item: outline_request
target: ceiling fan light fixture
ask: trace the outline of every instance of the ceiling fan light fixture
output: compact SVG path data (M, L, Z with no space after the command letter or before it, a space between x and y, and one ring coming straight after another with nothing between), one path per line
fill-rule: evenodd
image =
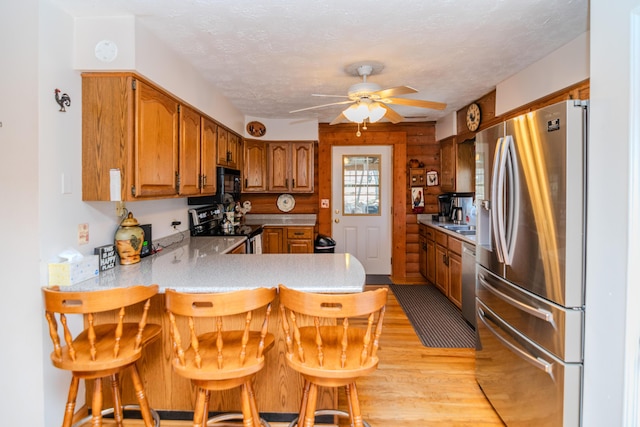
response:
M374 123L380 120L386 113L386 109L382 107L379 103L375 102L369 104L368 108L369 120L370 123Z
M352 105L346 109L342 113L349 121L357 123L363 123L366 119L371 123L377 122L379 120L385 115L386 111L378 102L368 102L362 101Z
M357 123L361 123L369 116L369 112L368 107L365 103L357 103L352 105L343 111L343 115L349 120Z

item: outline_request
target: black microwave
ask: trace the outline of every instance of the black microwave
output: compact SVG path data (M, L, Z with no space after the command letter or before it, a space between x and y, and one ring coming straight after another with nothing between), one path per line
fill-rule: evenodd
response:
M239 170L222 167L217 167L216 186L216 194L213 196L208 196L188 197L188 205L206 205L218 203L228 203L240 201L241 187L241 174Z

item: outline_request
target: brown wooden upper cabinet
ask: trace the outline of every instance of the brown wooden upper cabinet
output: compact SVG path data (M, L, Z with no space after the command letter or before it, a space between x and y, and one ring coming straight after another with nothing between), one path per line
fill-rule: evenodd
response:
M441 192L475 192L475 152L473 140L460 143L455 142L457 137L453 136L440 141L441 179Z
M244 192L266 192L283 193L287 192L300 193L313 193L314 167L314 142L310 141L294 142L275 142L247 141L245 145L244 186Z
M213 156L216 141L212 134L217 126L212 120L207 119L200 113L159 88L131 73L85 73L82 77L83 123L82 174L83 200L111 201L112 170L119 170L121 199L126 201L190 196L198 194L215 194L215 161Z
M240 156L242 152L241 147L241 138L237 135L220 126L218 128L218 140L217 161L218 165L234 169L240 169Z

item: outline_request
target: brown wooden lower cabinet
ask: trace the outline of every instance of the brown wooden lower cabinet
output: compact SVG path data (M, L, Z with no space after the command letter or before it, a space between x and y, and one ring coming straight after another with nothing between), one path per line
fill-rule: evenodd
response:
M162 339L147 346L138 365L150 406L155 410L178 411L193 411L197 393L189 380L174 373L171 365L172 351L168 318L165 312L165 294L153 296L147 322L163 325ZM269 331L276 336L275 346L265 353L266 363L265 368L257 374L254 386L259 411L292 414L298 413L302 395L303 381L302 377L286 365L286 345L280 319L279 299L277 296L272 304ZM215 412L237 412L240 408L240 394L236 389L226 391L212 392L209 410ZM318 408L337 408L337 395L332 388L319 388ZM120 378L123 404L138 404L129 378ZM112 407L110 385L108 381L103 381L104 408ZM96 323L117 321L117 311L99 314L96 319ZM179 326L188 337L189 326L185 319ZM86 397L87 405L91 405L92 387L88 386ZM241 316L237 317L238 327L242 329L245 319ZM311 320L299 318L296 320L310 325ZM262 316L255 316L253 321L259 323ZM195 319L196 332L199 326L198 319ZM260 325L256 323L255 327L259 330ZM133 312L126 315L136 316Z
M263 232L263 253L313 253L314 249L313 244L314 227L299 226L283 227L276 227L266 226Z
M462 262L461 257L462 245L462 241L451 236L435 228L421 224L420 227L420 245L424 244L424 254L421 253L420 261L421 265L421 272L429 282L433 284L458 307L461 308L462 278ZM423 252L422 245L420 249Z

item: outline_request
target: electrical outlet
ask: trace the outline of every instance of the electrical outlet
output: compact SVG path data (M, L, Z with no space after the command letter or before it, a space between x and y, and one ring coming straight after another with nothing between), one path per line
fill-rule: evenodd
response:
M119 217L123 217L126 210L125 203L126 202L121 201L117 201L115 205L115 211L117 216Z

